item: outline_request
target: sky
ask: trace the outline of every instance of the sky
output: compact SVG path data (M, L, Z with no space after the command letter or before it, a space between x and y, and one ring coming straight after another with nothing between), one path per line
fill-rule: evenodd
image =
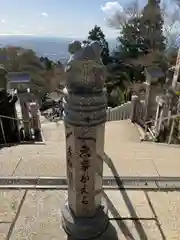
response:
M107 38L113 38L117 36L117 30L109 27L107 23L107 17L112 18L117 11L123 11L123 7L131 2L131 0L110 1L104 0L35 0L0 0L1 5L0 10L0 35L32 35L45 36L70 37L81 37L83 38L88 35L88 31L93 28L95 24L101 27ZM138 0L140 5L143 6L146 2L146 0Z

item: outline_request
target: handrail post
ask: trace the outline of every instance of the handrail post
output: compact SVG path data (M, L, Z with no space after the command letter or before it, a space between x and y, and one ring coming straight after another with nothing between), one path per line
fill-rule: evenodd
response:
M164 111L163 107L161 107L159 119L157 126L157 133L159 133L160 132L163 119L163 115Z
M137 121L137 110L136 112L137 108L137 103L139 99L137 95L132 95L131 104L132 104L131 107L131 122L133 123Z
M32 119L31 118L32 123L32 127L34 131L35 138L38 139L40 138L41 129L41 125L39 117L39 111L37 102L31 102L29 105L31 115Z
M0 124L3 137L3 138L5 145L7 142L6 141L5 132L4 134L4 129L1 117L0 118Z
M175 126L175 119L173 119L172 123L169 137L168 142L168 144L171 144L173 135L174 128Z
M158 102L157 106L155 119L154 126L155 130L158 131L158 122L160 110L160 105Z

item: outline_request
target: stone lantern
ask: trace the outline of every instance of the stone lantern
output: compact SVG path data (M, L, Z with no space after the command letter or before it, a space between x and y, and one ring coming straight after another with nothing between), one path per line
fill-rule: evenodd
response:
M0 88L1 90L5 90L6 92L7 88L7 76L8 72L7 71L2 64L1 66L0 64Z

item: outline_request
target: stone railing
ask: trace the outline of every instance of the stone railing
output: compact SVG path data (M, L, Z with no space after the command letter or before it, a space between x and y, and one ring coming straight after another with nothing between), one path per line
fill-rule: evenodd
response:
M127 119L129 119L131 116L132 102L130 101L114 108L109 108L107 111L107 121L117 121Z
M128 119L131 119L132 122L135 122L141 125L144 125L145 104L145 102L144 101L140 101L138 96L134 95L133 97L132 95L132 100L117 107L108 109L107 112L107 121L116 121Z

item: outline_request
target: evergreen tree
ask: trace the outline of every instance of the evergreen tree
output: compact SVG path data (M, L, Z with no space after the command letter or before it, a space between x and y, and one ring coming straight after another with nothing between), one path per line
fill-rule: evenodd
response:
M147 48L151 51L163 51L165 48L165 38L163 35L163 28L164 22L163 17L161 12L160 1L161 0L148 0L148 2L146 6L144 7L140 21L140 28L141 36L142 36L144 40L143 41Z
M51 60L50 60L46 57L42 57L41 56L40 61L43 62L46 68L46 70L51 70L53 66L53 64Z
M140 18L138 17L133 17L135 18L130 18L124 25L121 31L121 34L119 38L118 36L118 40L120 43L120 49L121 57L124 58L136 58L140 55L148 53L147 52L147 48L144 44L143 37L142 39L140 28Z
M102 48L102 51L101 56L103 64L106 65L108 64L110 59L109 56L109 49L108 42L106 40L105 36L103 32L99 26L95 25L95 26L90 32L89 30L88 41L84 41L85 43L89 41L98 41L100 44Z

